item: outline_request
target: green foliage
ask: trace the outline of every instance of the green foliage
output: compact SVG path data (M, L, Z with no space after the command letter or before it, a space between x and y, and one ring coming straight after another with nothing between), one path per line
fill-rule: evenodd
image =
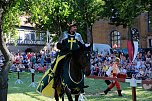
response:
M6 33L11 32L11 36L14 35L15 35L15 27L18 26L19 26L19 19L18 19L20 15L26 15L30 17L28 20L30 23L34 23L36 28L40 30L48 30L52 33L57 35L58 36L65 30L67 30L67 24L73 22L71 21L75 21L77 22L79 27L78 29L81 34L82 32L82 36L86 36L86 32L87 28L92 26L92 25L96 20L100 18L100 15L103 10L102 7L104 3L103 0L13 0L15 1L10 1L8 5L5 6L5 11L3 15L3 32Z
M106 17L112 18L111 17L116 15L117 12L117 16L114 22L113 20L112 23L115 23L117 25L122 25L120 24L130 26L134 23L133 22L134 18L141 14L143 12L149 11L151 7L151 3L150 0L104 0L105 2L103 15Z
M103 0L76 0L73 7L74 9L73 15L74 13L74 18L79 24L79 29L82 34L83 32L83 36L86 37L87 32L87 28L91 27L95 21L99 19L100 17L101 15L102 17L101 12L103 11L103 7L104 3ZM85 37L84 39L86 39Z
M2 27L3 33L7 33L6 34L10 33L11 37L12 37L16 38L17 30L16 32L16 27L20 25L20 22L19 17L22 13L21 9L20 11L20 5L21 7L20 2L22 0L16 0L12 3L11 1L7 6L6 4L2 17Z
M132 25L133 21L133 19L139 15L143 12L148 11L150 11L151 7L151 0L10 0L10 3L4 7L5 9L3 15L3 32L6 33L11 32L11 35L15 35L15 27L20 25L19 24L19 19L18 19L20 15L24 14L30 17L29 19L28 19L30 23L34 23L36 28L40 30L48 30L52 33L55 34L60 35L60 33L67 29L67 23L71 23L74 19L78 24L78 29L81 34L85 37L87 32L87 28L92 26L93 23L97 20L101 18L111 18L112 16L116 16L116 19L111 22L117 25L123 25L128 26Z
M102 10L102 5L105 3L101 0L29 0L25 2L26 11L27 13L30 17L29 21L36 24L36 27L42 30L46 30L48 29L51 33L55 34L54 33L58 35L65 30L67 30L67 24L72 22L73 20L79 23L79 32L85 35L86 33L86 26L90 27L99 17Z
M65 20L67 16L68 16L70 12L68 4L69 3L64 1L60 2L60 0L28 0L26 4L27 5L28 5L26 9L27 14L30 16L29 22L30 21L31 23L35 23L37 28L45 30L49 29L49 31L54 33L58 33L59 30L60 32L60 28L64 22L64 18Z

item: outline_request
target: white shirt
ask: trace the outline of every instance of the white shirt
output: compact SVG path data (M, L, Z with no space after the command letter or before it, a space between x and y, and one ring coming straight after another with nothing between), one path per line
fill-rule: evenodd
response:
M106 72L106 73L109 77L111 74L112 69L113 70L111 65Z
M114 67L110 66L106 72L107 75L110 76L111 76L111 73ZM120 73L119 67L118 69L118 73Z

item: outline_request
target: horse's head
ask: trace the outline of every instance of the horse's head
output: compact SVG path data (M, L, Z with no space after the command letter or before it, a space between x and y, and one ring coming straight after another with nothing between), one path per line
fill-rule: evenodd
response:
M90 67L90 52L89 51L85 51L80 49L76 51L75 51L71 54L73 54L74 61L78 64L81 69L85 74L87 76L89 76L91 72Z

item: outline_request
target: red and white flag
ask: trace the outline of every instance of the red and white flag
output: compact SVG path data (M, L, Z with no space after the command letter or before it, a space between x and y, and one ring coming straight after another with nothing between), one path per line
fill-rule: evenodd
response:
M135 60L135 59L138 53L138 41L136 41L128 40L127 45L129 58L131 63L132 62Z

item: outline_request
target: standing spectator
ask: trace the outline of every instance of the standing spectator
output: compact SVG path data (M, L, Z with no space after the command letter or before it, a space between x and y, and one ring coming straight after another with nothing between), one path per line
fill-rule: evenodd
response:
M102 73L105 77L106 73L107 69L108 71L108 66L105 64L103 64Z
M91 74L89 75L94 75L94 69L95 71L94 67L94 66L95 65L91 64Z
M31 56L32 56L30 52L27 54L27 60L30 61Z
M99 68L97 62L94 66L95 69L94 74L94 75L98 76L99 70Z
M33 64L33 66L36 62L36 54L34 53L31 54L30 62L34 63Z
M43 67L44 66L45 58L44 54L42 54L40 59L40 63Z

